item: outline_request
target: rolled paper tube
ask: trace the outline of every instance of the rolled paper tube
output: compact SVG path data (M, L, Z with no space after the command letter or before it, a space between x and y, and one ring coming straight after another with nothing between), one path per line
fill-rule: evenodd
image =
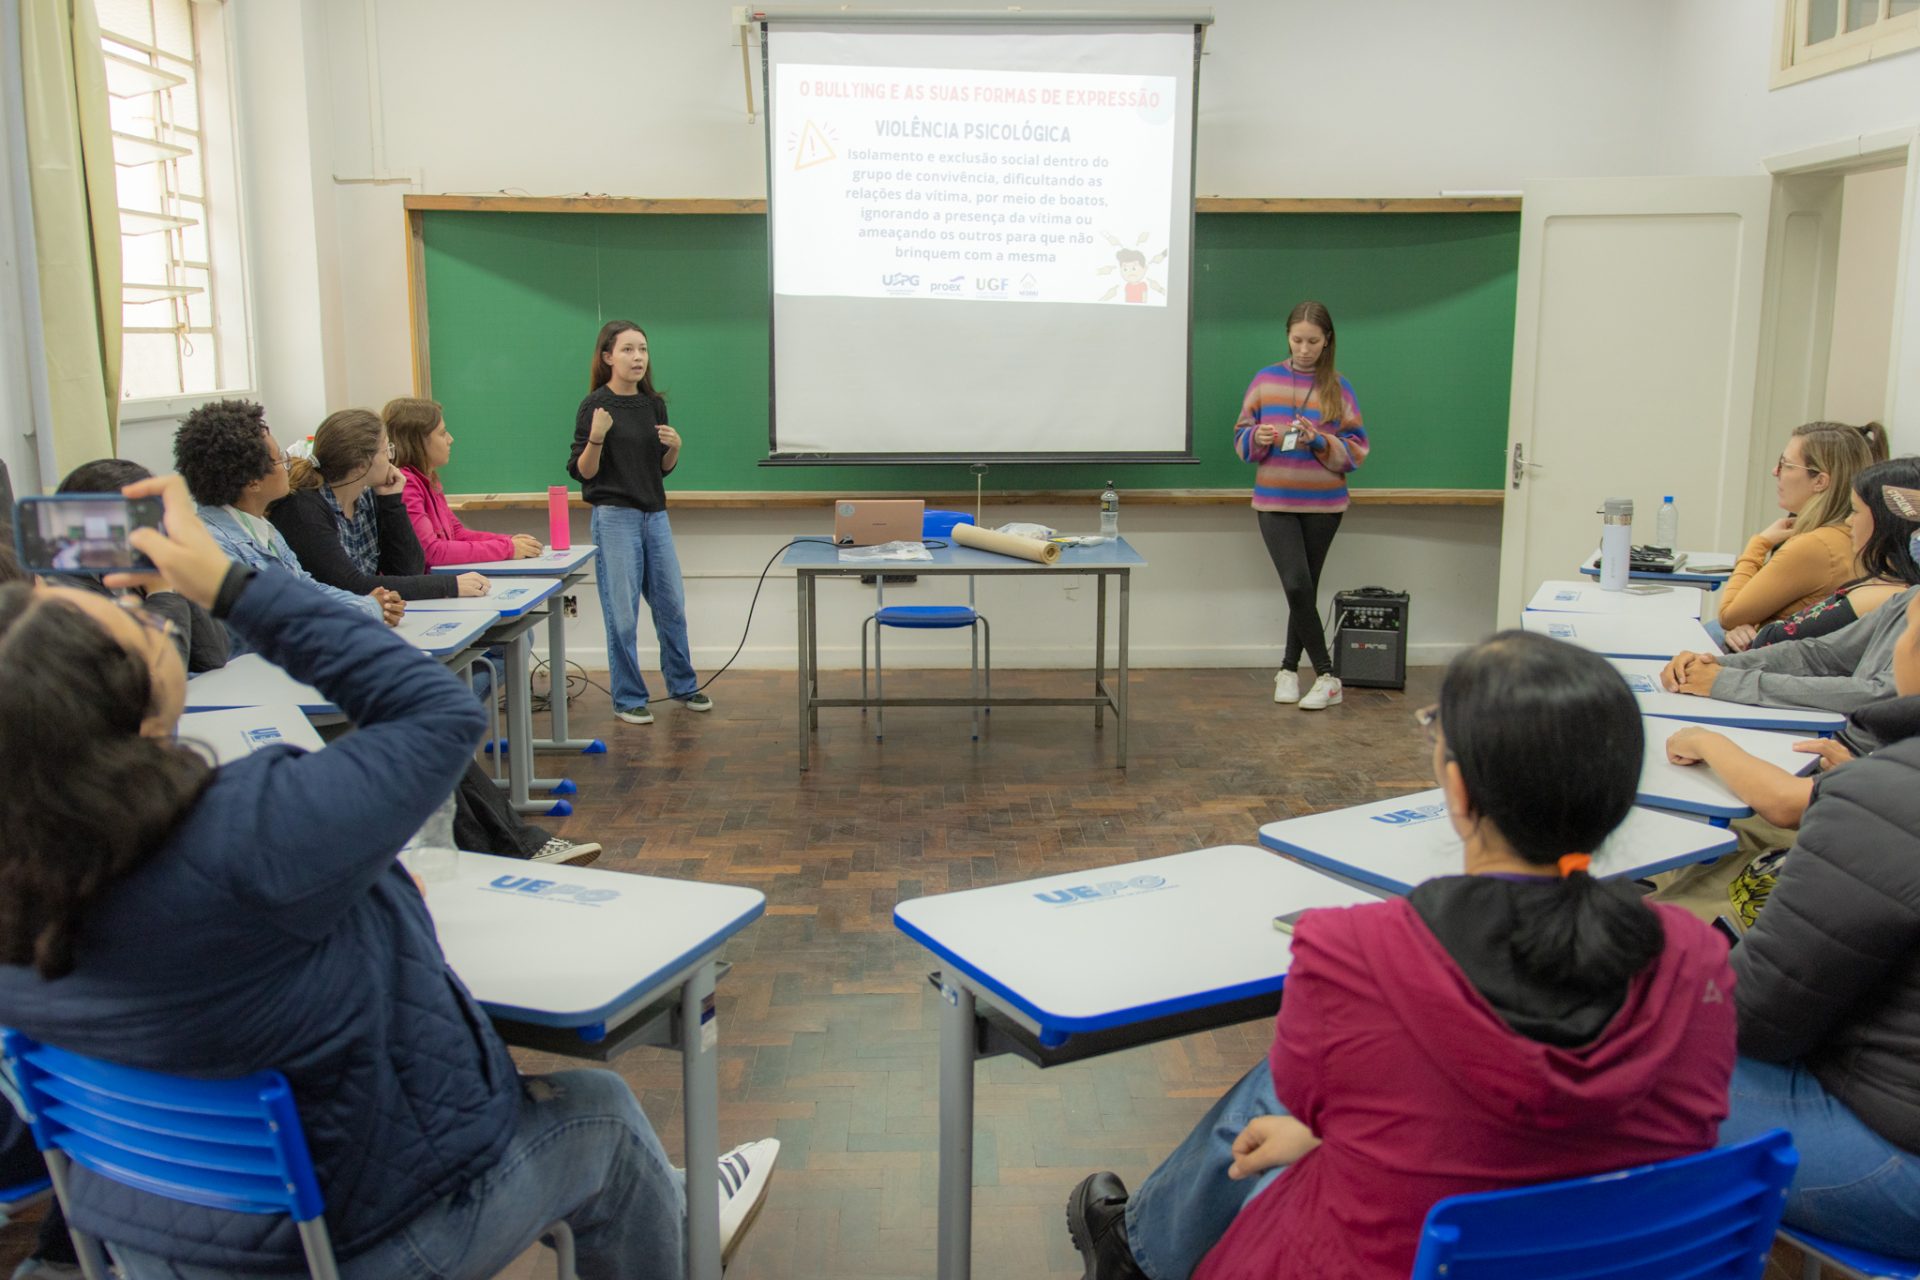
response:
M548 491L549 503L549 546L556 551L570 550L570 517L567 489L563 486L550 486Z
M951 535L952 541L960 545L1050 565L1058 560L1062 548L1053 542L1001 533L966 524L955 525Z

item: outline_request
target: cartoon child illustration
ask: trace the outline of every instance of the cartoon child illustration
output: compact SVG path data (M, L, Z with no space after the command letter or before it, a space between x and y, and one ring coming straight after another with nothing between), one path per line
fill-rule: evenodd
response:
M1116 246L1116 266L1099 268L1099 274L1108 274L1117 270L1122 280L1101 296L1100 302L1110 301L1124 289L1124 302L1129 303L1146 303L1149 289L1164 296L1166 291L1161 283L1146 276L1150 266L1160 264L1168 255L1164 249L1150 261L1140 249L1132 247L1120 247L1120 242L1110 233L1106 233L1107 240ZM1139 241L1144 242L1147 235L1143 233Z

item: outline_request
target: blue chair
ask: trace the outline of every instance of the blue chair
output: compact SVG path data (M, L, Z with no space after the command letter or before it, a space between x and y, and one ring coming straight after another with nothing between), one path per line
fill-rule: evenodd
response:
M1829 1269L1848 1280L1920 1280L1920 1257L1900 1259L1868 1252L1783 1226L1778 1235L1801 1250L1805 1259L1801 1280L1819 1280Z
M1775 1130L1741 1144L1667 1162L1592 1177L1511 1190L1448 1197L1435 1204L1424 1223L1413 1280L1685 1280L1757 1280L1764 1270L1797 1158L1787 1131Z
M41 1044L14 1030L5 1030L0 1048L62 1205L68 1209L70 1162L128 1187L173 1200L243 1214L288 1214L297 1225L312 1280L337 1280L338 1272L323 1214L324 1203L288 1082L279 1072L267 1071L232 1080L194 1080L114 1065ZM69 1226L86 1280L106 1280L110 1272L100 1242ZM564 1221L550 1229L562 1280L574 1280L573 1240Z
M884 606L885 571L876 571L876 610L862 624L862 699L867 698L868 628L872 627L873 667L876 696L884 698L881 643L881 629L888 627L915 630L945 630L969 628L972 643L970 691L978 702L982 668L982 637L985 641L985 695L991 698L991 643L989 621L976 610L974 576L967 576L968 602L964 605ZM955 525L976 523L967 513L929 510L923 514L923 539L947 538ZM884 740L884 706L875 706L876 741ZM979 740L981 707L972 707L972 738Z

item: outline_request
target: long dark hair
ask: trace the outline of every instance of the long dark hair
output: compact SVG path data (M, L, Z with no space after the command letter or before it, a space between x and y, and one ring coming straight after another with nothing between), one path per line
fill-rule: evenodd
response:
M1920 458L1906 456L1872 465L1856 473L1851 489L1871 514L1873 530L1859 558L1863 578L1881 578L1910 585L1920 583L1920 563L1915 562L1909 541L1919 526L1890 507L1885 498L1886 487L1909 488L1920 487Z
M1313 371L1313 395L1319 400L1321 428L1328 430L1336 430L1344 415L1345 402L1336 365L1336 337L1334 324L1328 309L1319 301L1309 300L1298 304L1288 313L1285 328L1288 335L1295 325L1304 322L1313 324L1325 334L1325 344Z
M648 336L637 323L625 320L612 320L603 325L598 336L592 362L590 391L599 389L610 381L612 371L604 358L611 352L620 335L629 331L639 332L644 340ZM653 381L654 366L649 348L648 368L638 385L638 393L658 403L665 399L656 391Z
M1643 730L1639 707L1622 678L1604 657L1538 634L1506 630L1460 655L1447 668L1440 694L1440 719L1447 748L1458 764L1472 815L1492 825L1523 861L1550 868L1568 853L1591 853L1625 819L1634 802L1642 762ZM1576 872L1566 877L1549 903L1525 916L1509 944L1521 968L1556 987L1594 994L1615 991L1662 951L1664 928L1635 890Z
M143 863L194 804L213 775L209 765L186 746L142 736L141 726L152 706L149 666L75 606L15 583L0 587L0 778L0 832L0 964L31 965L45 979L59 978L73 969L77 929L87 907Z

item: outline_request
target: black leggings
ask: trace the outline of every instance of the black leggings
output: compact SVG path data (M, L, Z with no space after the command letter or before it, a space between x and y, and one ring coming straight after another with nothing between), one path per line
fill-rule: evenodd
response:
M1344 513L1310 514L1260 510L1256 512L1262 537L1279 576L1290 609L1282 670L1297 670L1303 649L1318 676L1333 672L1318 608L1318 593L1323 565Z

